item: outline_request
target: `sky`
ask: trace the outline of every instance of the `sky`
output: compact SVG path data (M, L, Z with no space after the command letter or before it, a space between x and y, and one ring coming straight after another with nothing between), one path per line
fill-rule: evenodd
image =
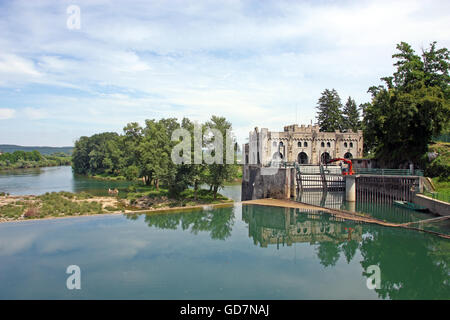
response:
M186 117L201 122L208 120L212 115L224 116L232 123L234 132L240 143L245 143L249 131L256 127L281 131L285 125L315 123L317 101L324 90L335 88L344 103L350 95L358 104L370 101L368 87L381 84L380 77L392 75L396 43L407 41L419 53L433 41L438 41L438 47L450 47L450 1L324 1L202 1L110 1L104 0L72 1L8 1L0 0L0 144L70 146L81 136L107 131L121 132L128 122L144 123L145 119L178 118ZM71 8L72 4L79 8L79 21Z

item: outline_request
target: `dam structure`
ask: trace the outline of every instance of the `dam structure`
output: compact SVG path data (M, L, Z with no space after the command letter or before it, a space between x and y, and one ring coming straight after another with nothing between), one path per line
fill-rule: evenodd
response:
M244 159L241 197L242 201L268 198L281 199L294 199L300 202L312 192L325 194L344 195L341 201L353 202L358 201L380 201L390 203L396 200L413 201L416 194L423 191L423 177L407 170L389 171L381 171L367 167L355 171L354 175L343 175L343 164L337 165L326 165L327 161L334 158L352 159L353 163L371 163L362 159L363 153L363 138L361 129L356 132L351 130L330 132L320 132L318 126L306 126L290 125L284 127L284 132L274 132L264 128L260 130L257 127L249 133L249 142L244 145L243 151Z

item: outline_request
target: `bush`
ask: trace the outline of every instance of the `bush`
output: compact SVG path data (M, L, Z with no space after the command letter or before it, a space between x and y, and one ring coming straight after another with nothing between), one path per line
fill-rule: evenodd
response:
M434 160L430 164L425 171L425 175L429 177L438 177L442 179L446 180L449 178L450 174L450 164L449 164L445 162L439 157Z
M23 206L18 206L10 204L3 206L0 207L0 214L1 216L5 216L9 218L16 218L20 217L23 212L24 208Z
M40 216L39 208L35 207L30 207L28 208L27 208L24 214L24 217L27 218L35 218Z

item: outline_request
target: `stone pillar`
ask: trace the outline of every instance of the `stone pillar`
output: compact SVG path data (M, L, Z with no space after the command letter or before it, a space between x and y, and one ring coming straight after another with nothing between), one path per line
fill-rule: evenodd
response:
M348 175L346 176L345 177L345 183L346 187L345 196L345 200L349 202L355 202L356 200L356 177L353 175Z
M348 202L348 211L355 212L356 212L356 202Z

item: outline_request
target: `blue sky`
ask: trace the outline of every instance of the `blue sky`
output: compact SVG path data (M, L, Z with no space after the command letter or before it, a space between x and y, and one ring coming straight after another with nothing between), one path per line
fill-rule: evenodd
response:
M391 74L395 45L401 41L409 43L418 51L436 39L439 47L450 47L450 1L239 1L114 1L100 0L78 1L25 1L0 1L0 144L44 145L57 146L72 145L79 136L105 131L120 131L128 122L165 117L186 117L203 122L213 114L225 116L231 121L239 141L244 143L249 131L256 126L280 131L284 125L295 123L308 124L315 119L315 107L321 92L326 88L335 88L344 102L350 94L359 103L369 101L368 88L380 83L379 78ZM67 7L77 5L81 10L81 28L77 30L67 28Z

